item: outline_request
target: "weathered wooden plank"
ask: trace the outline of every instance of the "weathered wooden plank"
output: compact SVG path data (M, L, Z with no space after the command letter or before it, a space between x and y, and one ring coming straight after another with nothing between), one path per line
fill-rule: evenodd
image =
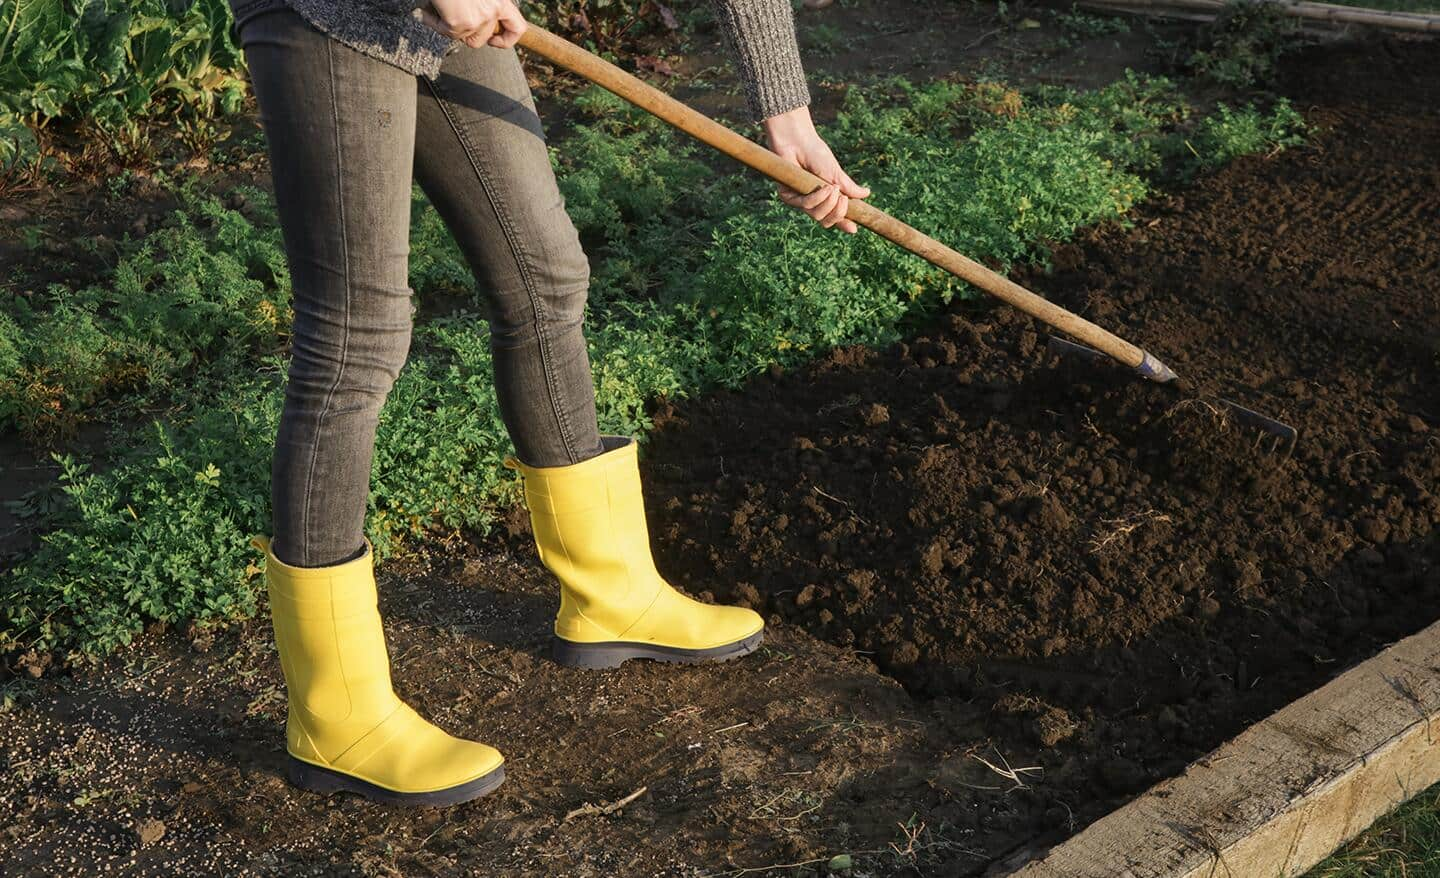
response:
M1076 836L1011 873L1014 878L1222 878L1264 878L1299 875L1396 806L1440 780L1440 622L1392 646L1260 722L1189 767L1183 775L1161 783Z

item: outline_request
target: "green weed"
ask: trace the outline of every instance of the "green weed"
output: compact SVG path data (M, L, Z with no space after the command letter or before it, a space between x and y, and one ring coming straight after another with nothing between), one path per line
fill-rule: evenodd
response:
M1201 120L1191 141L1195 151L1195 164L1201 169L1214 168L1242 155L1273 153L1301 143L1305 140L1306 122L1287 100L1281 98L1268 113L1261 112L1252 103L1237 109L1224 104L1219 104L1213 114Z

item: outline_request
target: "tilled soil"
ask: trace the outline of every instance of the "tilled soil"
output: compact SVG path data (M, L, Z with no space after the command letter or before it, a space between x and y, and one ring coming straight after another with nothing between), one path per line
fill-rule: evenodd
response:
M1028 825L1040 836L1082 825L1383 644L1435 620L1440 586L1440 396L1434 384L1440 352L1440 59L1428 44L1378 43L1295 58L1281 87L1317 127L1314 145L1276 157L1245 159L1189 190L1143 209L1135 229L1106 228L1054 254L1053 268L1021 279L1103 325L1148 344L1190 382L1176 391L1132 379L1115 369L1058 361L1045 350L1043 327L1008 309L956 308L923 334L888 350L838 349L813 367L666 410L649 459L651 499L664 567L677 578L863 653L943 715L950 703L985 707L983 727L1012 765L1041 766L1034 783L997 803L967 788L935 784L959 826ZM1211 400L1222 394L1298 426L1294 449L1230 422Z
M380 586L397 689L439 725L501 746L510 776L494 796L449 810L405 811L293 791L283 783L283 683L263 619L218 636L156 632L100 667L38 682L0 681L19 704L0 713L0 870L8 874L424 875L814 875L845 852L863 875L975 875L998 869L1072 833L1247 724L1434 617L1440 585L1440 395L1433 383L1439 361L1440 60L1429 43L1378 42L1306 53L1289 62L1282 87L1320 128L1307 148L1240 162L1173 198L1143 207L1133 229L1105 228L1056 252L1053 269L1021 280L1153 348L1192 382L1180 391L1141 384L1107 368L1057 363L1045 353L1042 328L999 308L959 305L903 346L835 351L808 369L761 379L745 390L665 407L644 465L660 566L692 591L758 606L776 622L761 653L722 666L674 667L635 663L606 674L562 669L544 659L555 585L536 565L520 520L505 543L446 547L433 564L387 564ZM1302 431L1293 450L1224 422L1204 400L1222 394L1286 418Z

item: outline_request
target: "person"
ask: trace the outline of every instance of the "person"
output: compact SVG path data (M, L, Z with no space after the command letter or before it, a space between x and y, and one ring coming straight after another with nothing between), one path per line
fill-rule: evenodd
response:
M493 747L447 734L414 711L393 692L364 522L378 413L408 353L412 313L407 262L411 183L417 181L456 239L488 300L494 374L500 411L513 445L541 561L561 582L552 654L563 665L608 668L635 657L675 662L719 661L745 655L761 645L764 621L749 609L703 604L673 589L656 570L650 553L634 440L600 435L582 323L590 270L553 175L538 115L514 47L527 25L512 0L437 0L422 9L409 0L230 0L267 141L277 208L295 296L292 352L272 466L273 541L259 536L276 640L288 692L287 772L294 785L319 792L351 791L384 803L445 806L493 791L504 778L503 756ZM846 175L811 121L789 0L715 0L719 25L735 58L752 113L764 126L770 148L829 182L811 194L781 189L781 198L827 226L855 232L845 215L849 200L869 194Z

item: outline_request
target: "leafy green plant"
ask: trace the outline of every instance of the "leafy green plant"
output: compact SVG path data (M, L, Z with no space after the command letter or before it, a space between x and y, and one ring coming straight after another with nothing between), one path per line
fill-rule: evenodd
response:
M1261 112L1253 103L1237 109L1224 104L1218 104L1213 114L1201 120L1191 140L1197 169L1207 169L1226 163L1242 155L1273 153L1304 142L1307 127L1303 118L1286 99L1279 99L1269 113Z
M1052 12L1055 21L1065 35L1067 42L1127 33L1131 30L1129 23L1122 17L1100 15L1084 12L1075 4L1067 11L1056 11Z
M137 141L140 120L164 114L169 119L178 113L182 122L237 108L244 94L240 57L228 34L230 16L225 0L200 0L182 5L161 0L9 0L0 23L0 170L34 157L35 143L25 126L39 126L59 116L88 120L118 144Z
M1273 76L1281 55L1295 44L1294 35L1298 29L1297 20L1288 16L1275 4L1238 1L1231 3L1210 23L1200 31L1195 48L1186 60L1186 67L1195 74L1233 88L1246 88L1269 81Z

